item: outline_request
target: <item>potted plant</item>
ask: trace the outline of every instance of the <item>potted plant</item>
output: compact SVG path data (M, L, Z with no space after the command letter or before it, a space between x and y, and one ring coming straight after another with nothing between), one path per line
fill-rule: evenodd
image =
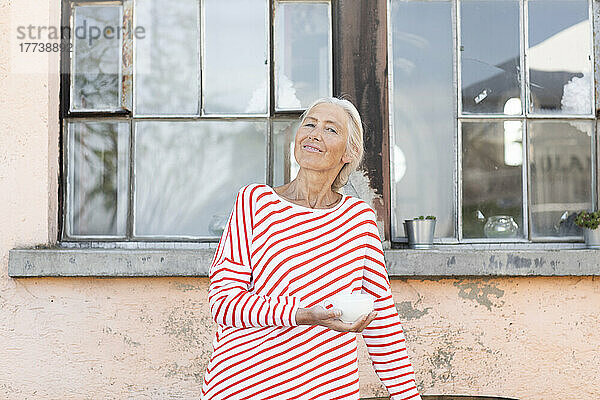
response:
M575 224L583 229L584 233L585 242L588 248L600 249L600 211L592 212L583 211L578 214L575 220Z
M429 216L420 216L412 219L404 220L404 226L405 232L408 239L409 247L415 249L428 249L432 248L435 227L436 217L431 215Z

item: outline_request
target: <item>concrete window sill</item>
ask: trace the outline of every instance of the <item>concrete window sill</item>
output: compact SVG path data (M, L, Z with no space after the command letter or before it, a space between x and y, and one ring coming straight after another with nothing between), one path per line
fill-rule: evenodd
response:
M207 277L215 249L69 249L57 248L43 249L32 248L9 250L8 274L12 277L144 277L183 276ZM600 275L600 251L583 249L555 250L475 250L453 249L417 250L385 250L386 263L390 277L443 277L466 276L583 276Z

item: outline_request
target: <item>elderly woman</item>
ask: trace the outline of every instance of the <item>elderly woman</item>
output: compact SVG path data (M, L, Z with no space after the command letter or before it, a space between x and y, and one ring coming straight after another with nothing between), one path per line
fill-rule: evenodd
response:
M218 325L213 344L214 350L204 377L201 399L254 400L277 399L337 399L350 400L359 398L359 390L356 333L361 332L376 372L394 400L421 399L415 384L413 368L408 358L403 332L392 296L374 211L364 201L338 192L361 161L363 150L363 131L359 113L349 101L335 98L324 98L313 103L303 115L295 139L294 155L300 167L296 179L275 189L263 184L251 184L241 188L212 263L210 271L209 303L212 316ZM374 300L374 311L352 323L341 322L339 310L324 306L335 293L368 293Z

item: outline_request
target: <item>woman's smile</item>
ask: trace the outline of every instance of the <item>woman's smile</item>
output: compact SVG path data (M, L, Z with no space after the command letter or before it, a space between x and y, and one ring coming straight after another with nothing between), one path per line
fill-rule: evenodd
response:
M351 161L347 152L349 137L349 117L343 108L337 104L321 103L309 110L296 133L294 149L294 156L301 169L316 171L329 171L334 179L345 163Z
M323 151L319 149L319 148L313 145L309 144L305 144L303 147L305 150L309 152L320 153Z

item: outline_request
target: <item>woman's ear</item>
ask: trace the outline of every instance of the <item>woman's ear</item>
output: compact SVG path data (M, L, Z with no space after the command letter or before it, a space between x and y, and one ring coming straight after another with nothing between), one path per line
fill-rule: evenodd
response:
M348 151L346 151L342 157L342 159L340 160L346 164L351 162L352 160L352 159Z
M341 159L342 161L343 162L347 164L347 163L351 163L353 160L351 154L350 149L347 147L345 152Z

